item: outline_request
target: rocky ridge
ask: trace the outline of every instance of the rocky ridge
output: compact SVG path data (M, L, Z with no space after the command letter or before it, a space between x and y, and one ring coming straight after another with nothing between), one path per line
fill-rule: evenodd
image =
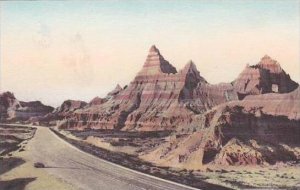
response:
M140 158L164 166L173 166L191 169L201 168L208 165L264 165L273 164L279 161L292 161L299 160L300 151L299 147L300 123L300 104L299 87L281 67L278 62L265 55L258 64L246 67L236 80L230 83L210 84L202 77L192 61L188 62L184 68L178 71L167 61L163 57L157 48L154 46L149 49L149 54L141 70L127 88L120 90L116 95L100 105L88 106L82 109L77 110L62 122L61 128L82 129L86 128L101 129L110 129L132 131L151 131L170 130L175 132L162 145L155 147L149 151L140 153Z
M175 165L179 167L194 169L201 168L205 165L266 165L273 164L280 161L293 161L300 160L300 142L299 138L300 132L300 119L299 115L300 111L300 90L299 86L296 90L285 94L266 94L255 96L249 96L241 101L233 101L217 106L203 114L194 116L193 122L186 126L181 126L181 135L175 135L168 141L150 152L141 154L141 158L165 166Z
M251 66L247 65L246 67L238 77L233 83L235 88L239 95L239 99L243 99L246 95L255 95L267 93L287 93L292 91L296 89L299 85L291 79L289 75L283 70L277 61L266 55L262 57L259 63L255 65Z
M28 102L20 101L16 99L13 93L9 92L4 92L0 94L0 121L3 122L24 121L28 120L33 117L43 116L53 111L54 108L50 107L52 106L47 106L43 104L39 101L34 101Z
M86 128L109 129L136 130L143 130L147 131L156 130L176 130L176 126L185 123L189 123L192 115L196 113L202 113L218 104L232 100L238 99L231 84L210 85L200 74L195 65L192 61L188 62L184 68L178 71L167 61L164 58L156 47L152 46L149 51L147 58L141 70L125 90L120 88L118 93L112 98L100 105L92 105L76 111L69 117L65 121L61 127L66 128Z
M66 101L61 106L45 116L39 117L37 121L51 122L58 121L60 128L76 130L89 129L108 129L128 131L173 131L172 135L168 137L164 143L149 150L140 153L140 158L165 166L173 166L191 169L195 169L210 165L265 165L288 161L300 161L300 143L299 139L300 133L300 87L281 67L278 62L265 55L258 64L251 66L247 65L237 79L230 83L210 84L201 76L193 61L189 61L182 70L178 70L167 61L156 47L152 45L143 66L134 79L124 88L118 85L104 98L97 97L88 103L77 101ZM6 101L12 108L18 104L13 101Z

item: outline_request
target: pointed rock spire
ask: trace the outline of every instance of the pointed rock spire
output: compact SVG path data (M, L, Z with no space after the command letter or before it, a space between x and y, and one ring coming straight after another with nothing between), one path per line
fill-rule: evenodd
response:
M185 65L183 70L187 71L188 72L192 72L192 71L196 72L200 72L198 71L196 66L192 60L189 60L191 61L187 61L189 62Z
M164 58L160 53L159 49L154 45L152 45L150 49L146 60L141 71L138 74L138 76L144 76L157 75L163 73L177 73L177 71L175 67L173 66L166 60Z
M254 95L275 92L282 93L286 93L294 90L299 85L295 81L291 80L290 76L283 70L278 62L267 55L263 56L258 64L252 66L248 66L240 73L238 77L233 84L235 89L240 95L239 99L242 99L249 94Z
M260 61L259 64L267 64L265 65L274 64L278 64L277 61L272 59L271 57L266 54L266 55L263 56Z
M118 83L115 88L110 92L109 91L108 96L112 96L117 95L120 91L124 90L123 89Z
M206 83L206 80L202 77L200 76L200 72L198 70L196 66L192 60L190 60L184 67L181 71L182 74L187 76L184 77L190 78L189 79L190 81L192 77L194 79L192 80L199 82L201 81Z
M156 46L154 45L153 44L149 50L149 52L153 52L160 53Z
M281 73L283 71L279 63L275 60L270 57L271 56L266 55L262 57L260 61L257 65L258 66L262 69L264 69L268 70L272 73Z
M118 83L115 88L115 90L122 90L122 88Z

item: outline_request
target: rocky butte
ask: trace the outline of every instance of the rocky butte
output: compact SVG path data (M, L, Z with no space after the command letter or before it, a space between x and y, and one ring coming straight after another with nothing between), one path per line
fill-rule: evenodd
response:
M167 61L156 47L152 46L142 67L133 80L124 89L118 86L106 98L97 100L98 103L92 103L67 115L60 123L60 127L66 129L110 129L128 131L173 131L173 135L164 143L154 148L150 151L140 153L140 158L163 166L174 166L195 169L210 165L233 165L272 164L278 161L300 160L300 152L297 148L300 143L300 94L299 86L281 67L278 62L266 55L255 65L246 67L236 79L230 83L210 84L203 78L193 62L189 61L182 70L178 70Z
M4 122L26 121L33 117L43 116L53 111L54 108L50 106L47 106L43 104L39 101L34 101L28 102L20 101L16 99L13 93L9 92L2 92L4 93L0 93L0 122Z
M67 118L61 126L63 128L83 128L106 129L135 130L142 131L165 130L176 130L177 126L190 123L193 115L205 112L218 104L237 99L237 95L232 84L211 85L201 76L195 65L192 61L188 62L184 68L178 71L164 58L156 47L152 46L149 51L147 58L142 68L131 83L124 89L117 87L118 90L116 95L100 105L91 105L76 111Z
M269 93L284 93L294 91L299 85L290 78L275 60L273 60L268 56L264 56L258 64L253 66L247 66L234 82L228 83L224 83L213 85L208 83L200 74L195 65L192 61L188 62L184 68L178 71L164 58L156 47L152 46L149 51L147 58L142 68L131 83L127 87L123 89L118 85L115 90L117 93L112 97L110 92L106 101L102 101L101 104L91 105L76 111L65 120L62 127L67 128L87 128L110 129L133 130L178 130L178 125L189 124L193 119L193 115L203 113L211 109L215 106L229 101L240 100L244 99L247 95L255 95Z
M280 66L278 62L272 59L266 54L260 61L257 65L251 66L247 65L246 67L234 82L234 86L238 93L239 99L243 99L246 95L254 95L273 92L276 93L285 93L293 91L297 88L298 84L292 80L289 75L285 73L285 72Z
M85 129L103 129L129 131L172 131L171 135L161 144L138 154L140 158L162 166L178 167L190 169L196 169L211 165L264 165L273 164L279 161L300 161L300 87L281 67L279 63L268 56L264 56L256 65L247 65L238 77L232 82L216 84L211 84L203 78L191 60L179 71L167 61L156 47L152 46L141 69L130 83L123 88L118 85L104 98L97 97L88 103L77 101L65 101L61 106L45 116L37 117L36 121L57 125L62 129L80 130ZM1 110L9 110L8 107L18 111L17 104L9 93L4 100L0 98ZM9 116L9 111L1 112L3 117Z

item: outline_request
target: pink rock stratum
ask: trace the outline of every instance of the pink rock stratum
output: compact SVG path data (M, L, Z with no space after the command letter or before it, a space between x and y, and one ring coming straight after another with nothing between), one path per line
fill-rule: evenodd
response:
M281 161L300 160L300 143L300 87L281 67L278 62L266 55L262 58L258 64L251 66L247 65L234 82L211 85L203 78L193 62L189 61L183 69L177 71L161 54L156 47L152 45L142 68L131 82L123 88L118 85L104 98L96 97L88 103L71 100L65 101L61 106L50 113L46 111L31 120L32 121L56 125L58 120L59 127L65 129L111 129L127 131L173 131L172 135L162 144L149 151L140 153L140 158L162 165L197 169L210 164L219 165L242 165L271 164ZM1 119L16 118L14 114L19 113L20 109L27 113L32 114L31 104L42 106L38 102L32 103L23 103L16 101L12 94L7 93L0 96Z
M176 130L176 127L184 123L190 123L191 115L202 113L210 109L214 106L218 104L237 99L237 95L232 85L227 83L216 85L210 85L200 74L195 65L192 61L188 62L185 67L177 72L175 68L167 61L163 57L158 49L153 45L149 51L147 58L141 70L127 88L123 89L117 88L117 92L114 97L110 98L101 105L91 105L82 109L78 110L71 114L61 127L68 128L93 128L110 129L133 130Z

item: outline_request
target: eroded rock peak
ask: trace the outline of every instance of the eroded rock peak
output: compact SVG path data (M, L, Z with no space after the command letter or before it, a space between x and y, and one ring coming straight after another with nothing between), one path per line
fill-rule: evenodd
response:
M170 74L171 73L177 73L177 71L175 67L173 66L166 60L164 58L160 53L159 49L154 45L150 47L150 49L147 57L142 69L138 74L140 76L158 75L164 73Z

